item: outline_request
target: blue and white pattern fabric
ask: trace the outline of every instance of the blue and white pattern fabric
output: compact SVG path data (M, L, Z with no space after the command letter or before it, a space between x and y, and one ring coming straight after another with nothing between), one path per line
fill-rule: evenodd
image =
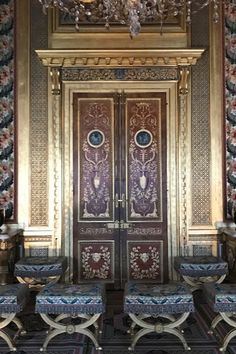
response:
M203 287L206 299L209 304L215 312L236 312L236 285L231 283L218 284L210 283L208 284L204 284L204 287Z
M22 277L43 277L63 275L65 273L67 266L67 258L62 256L57 257L24 257L18 261L15 265L14 275Z
M29 290L26 284L8 284L6 285L1 285L0 288L0 313L16 313L21 312L29 298Z
M40 313L59 314L75 314L83 313L90 314L103 313L105 310L105 295L104 285L100 284L82 284L78 285L58 284L48 284L44 289L40 291L36 298L36 304L35 311Z
M131 313L138 314L142 313L147 314L164 314L191 312L194 311L193 297L191 292L188 286L182 283L176 284L163 284L159 285L147 284L127 283L125 288L124 307L124 311L127 313Z
M194 277L220 276L223 275L228 274L228 265L225 261L218 257L210 256L203 257L201 256L190 257L192 256L186 257L181 256L179 257L175 257L174 264L174 268L179 274Z

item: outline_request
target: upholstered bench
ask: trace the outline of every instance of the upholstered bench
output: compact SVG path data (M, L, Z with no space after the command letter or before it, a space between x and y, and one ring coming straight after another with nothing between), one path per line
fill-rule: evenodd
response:
M129 331L133 337L129 350L133 350L138 340L143 336L151 332L161 333L166 332L177 336L181 341L185 350L191 350L184 337L179 328L179 327L187 318L192 311L194 311L193 297L187 285L183 284L166 284L162 285L127 283L126 285L124 297L124 310L132 320L132 323ZM144 320L151 317L155 318L155 323L153 324ZM137 324L140 328L134 336L134 328ZM162 318L165 318L165 322L163 322Z
M222 260L221 258L212 256L204 256L206 257L198 256L193 257L189 256L187 257L181 256L175 257L174 262L174 268L191 287L192 291L196 290L202 287L205 282L212 282L221 283L224 279L228 273L228 263Z
M64 333L72 334L76 332L86 335L91 339L95 346L96 350L101 350L97 337L99 327L98 322L100 316L105 310L105 295L104 286L100 284L97 285L93 284L70 285L66 284L49 284L40 291L36 297L36 304L35 311L40 314L44 321L49 324L50 328L43 345L40 350L45 351L50 340L59 334ZM77 318L83 318L82 322L78 324L74 324L73 319ZM93 325L95 328L95 335L88 327ZM52 318L50 314L57 314L57 318ZM62 323L65 318L67 319L66 323ZM68 325L68 319L72 321Z
M30 288L39 289L46 284L51 283L56 283L65 272L67 268L67 258L62 256L56 257L24 257L19 260L15 265L14 274L20 283L24 283L28 284Z
M219 322L223 320L229 324L233 329L229 331L223 340L223 343L219 350L223 352L226 351L227 346L231 339L236 336L236 288L235 284L215 284L205 284L203 288L205 295L205 297L208 303L213 310L218 313L211 323L210 333L212 332Z
M15 346L14 341L17 336L25 332L23 326L21 322L16 316L18 312L22 311L28 299L29 291L27 285L19 284L13 284L9 285L0 285L0 315L1 319L0 326L0 337L4 339L9 347L10 351L17 351ZM16 325L18 329L13 339L11 338L7 332L3 330L11 321Z

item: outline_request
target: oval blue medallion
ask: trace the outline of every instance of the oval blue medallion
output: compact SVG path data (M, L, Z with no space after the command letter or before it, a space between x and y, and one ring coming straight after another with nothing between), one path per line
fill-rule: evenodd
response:
M150 146L153 140L153 138L151 132L145 129L144 129L137 131L134 138L136 145L142 148L146 148L146 147Z
M105 138L104 133L102 131L98 130L93 130L88 133L87 140L90 146L97 148L103 145Z

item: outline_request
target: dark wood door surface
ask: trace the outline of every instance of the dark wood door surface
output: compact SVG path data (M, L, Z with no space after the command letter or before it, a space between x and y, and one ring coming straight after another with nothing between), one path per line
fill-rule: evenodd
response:
M161 92L147 92L133 93L129 92L115 93L88 93L74 93L73 102L74 109L73 146L73 189L74 195L73 206L73 242L74 264L74 280L86 282L99 281L112 284L114 288L122 288L127 280L162 283L168 279L167 209L166 142L166 94Z

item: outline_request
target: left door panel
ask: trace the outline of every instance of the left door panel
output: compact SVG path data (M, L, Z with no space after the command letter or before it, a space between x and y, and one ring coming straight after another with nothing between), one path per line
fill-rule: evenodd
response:
M74 116L73 139L73 179L74 183L73 188L73 219L74 281L104 281L108 283L118 284L119 280L119 268L115 267L115 263L119 258L119 228L116 229L116 212L114 199L115 193L115 162L118 158L115 154L116 149L115 146L116 143L114 135L116 120L116 108L117 102L115 94L78 93L74 94L73 101Z

